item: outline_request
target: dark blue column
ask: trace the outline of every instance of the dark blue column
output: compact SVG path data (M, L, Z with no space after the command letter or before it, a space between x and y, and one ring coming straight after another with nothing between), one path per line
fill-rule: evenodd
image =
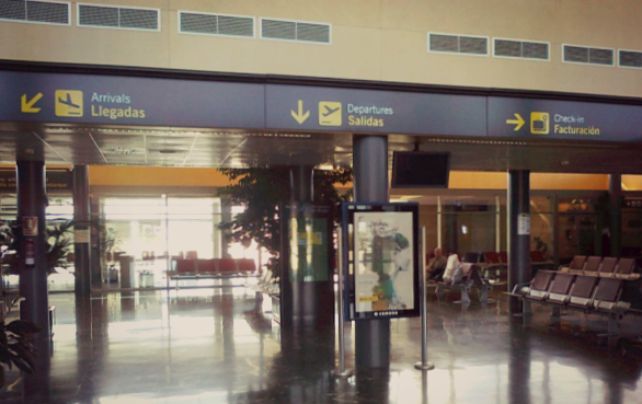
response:
M622 201L621 174L611 174L609 178L610 218L610 256L620 257L621 251L621 242L622 238L621 231L621 213Z
M72 173L73 177L74 226L75 285L76 296L81 297L89 297L91 293L91 277L90 254L90 228L89 230L90 218L89 183L88 180L87 166L74 166Z
M18 214L17 221L22 230L22 237L18 245L20 280L20 295L25 299L21 304L21 318L33 322L41 329L40 336L49 336L51 331L49 322L46 247L46 233L45 210L47 204L45 184L45 166L43 161L22 160L17 162L17 176Z
M101 238L106 236L106 228L104 234L101 234L100 227L101 222L100 203L98 197L90 195L90 225L90 253L89 258L91 270L91 284L92 288L99 289L103 287L103 261L101 257L104 257L105 251L101 251Z
M389 201L387 137L383 136L367 135L369 136L353 136L353 143L354 198L356 202L381 202L385 203ZM378 320L356 320L355 325L355 360L357 368L388 368L390 361L390 322L388 318Z
M509 173L509 179L507 200L508 210L508 253L509 257L508 288L509 292L513 290L514 286L518 284L523 285L529 281L531 276L530 270L530 196L529 171L525 170L511 170ZM522 309L521 302L515 298L511 298L509 309L511 314L521 313Z
M290 191L290 201L285 213L282 231L285 238L285 244L283 250L287 252L282 258L283 267L281 277L281 297L282 309L281 314L283 327L297 331L322 330L333 329L334 299L332 269L330 265L332 253L332 220L330 207L314 205L314 167L310 165L303 165L288 168ZM301 236L311 231L321 236L319 243L309 243ZM296 245L292 242L295 237L300 237Z
M291 193L291 203L310 203L313 201L314 191L314 173L313 166L297 166L291 168L289 172L289 177Z

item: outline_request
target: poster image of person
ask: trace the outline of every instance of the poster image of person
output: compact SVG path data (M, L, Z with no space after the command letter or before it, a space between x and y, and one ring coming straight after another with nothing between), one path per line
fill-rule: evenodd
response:
M412 215L407 212L360 212L355 214L355 262L356 266L355 279L355 289L357 304L356 310L361 312L409 309L414 309L413 270L414 266L412 248L413 237L412 228Z

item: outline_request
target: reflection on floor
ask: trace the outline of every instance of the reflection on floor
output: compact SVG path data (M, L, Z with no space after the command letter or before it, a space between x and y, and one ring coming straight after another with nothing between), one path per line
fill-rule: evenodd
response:
M578 314L563 317L561 326L551 328L547 309L539 307L531 326L525 328L519 321L511 322L505 312L506 303L501 297L495 304L484 307L473 305L465 311L451 302L429 301L429 354L437 369L423 374L412 367L420 355L420 324L418 319L392 320L391 365L389 371L356 372L358 376L339 382L330 375L334 364L335 341L332 334L289 335L280 331L261 310L261 304L249 290L242 288L223 289L137 292L126 295L111 293L76 305L71 294L51 295L51 302L57 306L57 321L51 358L40 358L38 374L17 382L15 373L9 374L10 391L0 394L1 402L68 403L322 403L330 402L415 403L639 403L642 396L641 376L642 357L633 344L629 349L608 350L597 335L606 328L606 319ZM354 363L351 335L352 328L347 324L348 364ZM625 329L628 334L640 333L638 318Z

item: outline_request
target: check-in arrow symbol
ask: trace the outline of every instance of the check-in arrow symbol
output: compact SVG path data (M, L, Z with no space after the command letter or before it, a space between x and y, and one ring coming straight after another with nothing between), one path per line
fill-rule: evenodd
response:
M299 124L301 125L302 124L308 119L310 115L310 111L309 110L305 111L303 109L303 100L299 99L297 103L298 108L297 111L291 110L291 115L294 120Z
M26 94L22 94L21 99L21 112L26 113L37 113L41 111L41 107L36 107L35 105L43 96L43 92L39 92L29 100Z
M521 115L517 113L514 113L514 115L515 119L508 119L506 120L506 124L511 125L515 125L514 131L516 132L520 130L524 125L525 121Z

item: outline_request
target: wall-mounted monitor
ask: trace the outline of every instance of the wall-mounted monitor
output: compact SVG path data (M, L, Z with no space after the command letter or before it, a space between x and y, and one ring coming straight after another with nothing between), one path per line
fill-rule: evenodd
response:
M413 152L394 152L393 157L392 182L392 187L397 188L415 188L419 187L434 188L447 188L449 177L449 153L411 151Z

